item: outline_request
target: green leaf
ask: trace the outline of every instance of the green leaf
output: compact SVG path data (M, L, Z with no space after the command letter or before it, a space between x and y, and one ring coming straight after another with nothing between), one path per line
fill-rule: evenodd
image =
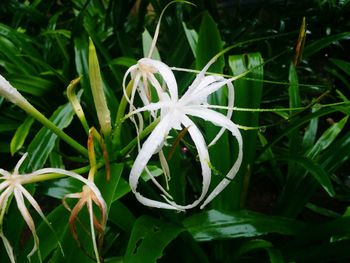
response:
M42 168L46 161L51 151L54 149L57 138L57 135L47 128L43 127L37 134L34 138L30 144L28 148L29 156L27 160L29 160L28 166L32 170L36 170ZM73 119L74 112L69 102L66 104L61 106L55 111L50 119L59 129L64 129L70 124Z
M100 190L103 197L106 202L108 209L109 209L113 200L115 193L118 188L119 181L121 177L122 171L123 173L124 164L122 163L115 164L115 163L110 165L110 173L111 177L110 180L106 180L106 174L105 169L100 170L98 174L95 177L95 183L98 187Z
M280 251L274 248L273 244L270 242L265 240L259 239L253 239L243 243L236 253L233 256L233 258L239 258L244 254L257 249L264 249L269 254L270 260L271 263L283 263L284 261Z
M109 220L126 232L130 233L134 224L136 220L135 216L134 216L126 206L119 201L114 201L111 206L110 209L109 216Z
M17 129L14 136L13 137L10 144L11 155L14 155L23 145L26 138L29 133L31 127L34 121L35 120L31 117L27 117L26 119Z
M227 193L226 198L232 197L231 208L239 208L244 204L248 186L249 184L249 176L255 160L255 156L257 141L257 130L251 130L243 131L242 129L241 133L243 140L243 160L239 172L235 178L235 184L229 185L230 192ZM260 107L263 88L263 81L254 81L242 78L234 82L235 94L235 106L241 108L251 108L255 109ZM246 54L229 56L229 65L233 75L238 75L251 70L251 71L246 77L258 80L263 80L264 70L262 65L263 61L262 57L260 53L248 53ZM259 112L249 112L239 111L233 113L233 121L238 124L250 127L257 127L259 124Z
M188 29L185 23L184 22L182 23L183 27L186 37L191 49L193 54L196 59L197 56L197 51L198 35L196 31L192 29Z
M220 239L227 239L245 237L251 237L264 235L270 233L278 233L284 235L297 235L307 227L307 224L291 219L282 217L272 216L257 213L245 210L241 210L228 213L221 212L217 210L210 210L188 217L190 218L185 219L183 223L185 227L193 236L198 241L208 241Z
M329 60L345 73L349 76L350 76L350 62L348 62L344 60L336 59L332 58Z
M347 121L349 116L347 116L338 122L334 124L324 132L311 149L307 152L306 156L310 158L314 158L316 156L322 151L328 148L329 145L336 139L338 135L343 129Z
M335 196L335 191L332 184L330 179L330 175L322 168L322 166L311 159L304 157L296 155L292 155L294 156L283 157L278 159L292 161L297 163L303 167L314 176L314 177L324 189L330 196Z
M200 70L209 62L211 58L221 51L223 45L221 39L220 33L215 22L211 16L206 12L203 16L199 31L197 49L196 54L196 68ZM222 73L224 65L224 57L219 57L215 63L207 70L211 72Z
M163 251L167 245L181 233L184 229L161 220L147 216L142 216L137 219L134 225L128 245L126 253L124 258L124 262L127 263L151 262L155 262L161 258Z
M322 49L337 41L345 39L349 37L350 36L350 32L343 32L338 34L325 37L321 39L319 39L306 46L304 50L304 57L312 55L316 53Z
M124 66L128 68L137 63L137 60L132 58L126 57L121 57L114 59L108 64L115 65Z

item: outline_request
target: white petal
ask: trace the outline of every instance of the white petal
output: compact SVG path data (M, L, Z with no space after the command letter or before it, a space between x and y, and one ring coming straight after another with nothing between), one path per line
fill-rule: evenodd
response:
M201 206L201 209L219 194L230 182L234 178L238 171L242 162L243 154L243 144L242 137L239 130L235 124L225 116L219 113L212 110L206 109L195 109L187 108L186 113L193 116L199 117L205 120L209 121L218 126L224 127L232 133L232 135L236 137L238 144L239 149L238 150L238 154L237 159L233 166L225 177L214 189L206 199Z
M185 127L189 127L188 131L196 147L201 165L203 181L202 179L202 190L201 194L197 200L192 203L188 205L179 205L174 202L166 200L171 204L179 209L183 210L192 208L198 205L204 198L208 191L211 179L211 171L209 165L210 162L208 150L204 139L201 133L194 123L188 117L184 115L182 119L182 123Z
M218 80L218 76L205 76L207 77L203 77L202 81L197 83L197 85L191 85L180 99L180 101L184 100L186 98L208 86L214 82L215 82Z
M2 175L2 177L0 177L0 179L8 179L6 178L11 177L11 173L9 173L9 172L5 170L0 168L0 175Z
M131 104L130 101L128 94L127 96L126 87L126 80L129 74L130 74L137 69L137 65L134 65L132 66L128 69L124 75L123 80L123 92L125 97L129 104ZM133 83L134 87L133 88L137 86L137 84Z
M173 73L169 67L165 64L163 62L147 58L143 58L138 62L149 66L150 66L158 71L159 73L162 77L166 84L170 94L171 98L174 102L178 100L178 89L175 77Z
M32 233L34 240L34 245L32 250L27 256L28 259L31 260L30 259L34 253L38 250L39 246L39 239L36 233L35 225L33 220L28 210L25 205L22 193L19 189L15 188L14 189L14 195L16 200L17 206L23 218L27 224L27 225ZM41 258L40 251L37 252L41 262Z
M15 257L13 251L13 249L10 243L3 233L2 229L1 231L0 229L0 236L3 241L4 246L7 253L11 262L11 263L15 263Z
M28 153L25 153L20 159L16 165L14 169L14 172L13 173L17 175L19 174L19 170L20 166L21 166L28 155Z
M176 208L166 203L150 199L143 196L137 191L137 185L140 177L148 162L152 156L158 148L164 141L171 128L169 123L171 116L167 115L164 119L160 121L153 131L144 143L137 157L136 158L130 173L129 182L131 189L135 195L139 202L147 206L168 209L176 209Z
M97 263L101 263L99 253L97 245L95 231L93 221L94 221L93 214L93 207L91 199L89 199L87 203L90 220L90 225L91 235L93 246L94 251Z
M199 74L198 73L195 79L190 87L191 90L193 85L195 87L198 86L201 81L202 81L205 76L205 74L209 68L216 60L216 58L212 59L211 59L201 71Z
M228 92L228 110L226 116L226 118L231 120L233 110L234 100L234 88L231 82L229 82L228 84L227 82ZM225 130L224 126L215 137L209 144L208 147L210 147L216 143L220 138L224 132Z

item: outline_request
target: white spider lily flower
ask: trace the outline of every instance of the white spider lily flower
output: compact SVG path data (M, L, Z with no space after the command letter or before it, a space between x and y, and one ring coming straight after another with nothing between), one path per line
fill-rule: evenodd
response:
M26 174L20 174L19 169L28 154L26 153L18 162L15 167L13 172L11 173L3 169L0 169L0 193L0 237L3 241L5 247L10 259L11 263L15 262L14 254L11 246L4 234L2 230L3 221L8 205L9 198L13 195L17 204L17 206L22 216L33 235L34 239L34 245L32 250L27 256L29 260L33 254L37 251L41 262L41 255L39 250L39 239L37 235L34 222L25 204L25 198L36 211L47 225L54 231L51 225L42 211L39 205L33 197L22 185L40 181L42 181L37 179L42 175L53 174L62 174L76 179L82 182L87 187L89 187L99 201L104 207L106 210L106 204L100 192L94 183L88 180L76 173L57 168L45 168Z
M159 101L154 103L147 101L145 106L133 111L130 115L139 113L145 111L149 111L154 114L160 110L160 114L161 120L144 143L137 156L130 173L129 182L132 190L138 200L144 205L154 207L168 209L183 210L193 208L203 201L201 209L220 193L236 175L242 162L243 153L242 148L243 143L241 135L237 125L230 120L234 99L233 86L231 83L233 79L226 79L220 76L205 76L206 71L215 60L211 60L197 76L184 95L178 100L177 86L175 78L170 68L162 62L149 59L141 59L140 62L147 67L146 77L157 90ZM153 200L143 196L137 191L137 187L140 176L153 154L157 153L164 143L171 129L181 130L182 126L188 128L188 132L192 139L197 149L202 171L202 191L199 197L193 203L186 205L180 205L171 200L172 199L169 194L162 195L166 202ZM238 154L237 159L225 178L218 184L205 200L211 181L210 159L207 145L202 134L196 125L189 116L200 118L222 128L210 144L213 145L219 138L225 130L229 130L236 139L238 143ZM208 96L226 85L228 88L228 111L226 116L211 109L207 102ZM166 89L160 89L160 84L153 74L159 72L166 85ZM126 74L134 71L141 66L137 64L128 70ZM134 85L138 85L139 80L136 73ZM167 191L157 185L164 194ZM133 103L133 99L129 101Z

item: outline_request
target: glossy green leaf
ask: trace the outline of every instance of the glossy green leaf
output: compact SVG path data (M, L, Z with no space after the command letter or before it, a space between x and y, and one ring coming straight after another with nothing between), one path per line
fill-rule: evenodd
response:
M162 253L166 246L181 233L184 229L177 226L158 219L147 216L142 216L137 219L134 225L128 245L124 260L125 263L152 262L156 262L162 255Z
M109 220L126 232L129 233L131 232L134 222L135 224L136 219L134 215L131 212L124 204L119 201L114 201L111 206L110 209L109 216Z
M25 121L18 127L12 139L10 144L11 154L14 155L14 153L18 151L23 145L26 138L29 133L31 127L34 121L35 120L31 117L27 117Z
M307 227L306 224L292 219L281 217L265 215L245 210L241 210L229 213L226 213L215 210L212 210L196 214L185 219L183 223L185 227L193 236L197 241L208 241L220 239L227 239L245 237L251 237L264 235L270 233L278 233L284 235L297 235Z
M115 65L124 66L128 68L137 63L137 60L132 58L126 57L118 57L120 58L113 59L110 63L111 65Z
M106 175L105 169L102 169L95 178L95 183L101 191L102 195L106 202L108 209L109 209L113 200L115 193L118 188L119 181L121 177L122 171L123 173L124 164L121 163L117 164L114 163L110 165L110 180L107 180Z
M235 96L235 102L234 106L241 108L246 108L255 109L260 107L263 88L263 82L258 80L263 80L264 70L262 65L263 61L262 57L260 53L248 53L246 54L229 56L229 65L233 75L239 75L249 70L252 70L246 77L255 79L259 81L253 81L243 78L239 79L234 82ZM230 195L233 200L230 207L236 209L243 206L249 183L249 176L255 161L255 155L257 143L257 130L241 130L241 134L243 139L243 160L239 172L235 178L235 183L230 186L230 193L227 193L226 198ZM249 127L257 127L259 124L259 112L250 112L238 111L233 113L233 121L238 124Z

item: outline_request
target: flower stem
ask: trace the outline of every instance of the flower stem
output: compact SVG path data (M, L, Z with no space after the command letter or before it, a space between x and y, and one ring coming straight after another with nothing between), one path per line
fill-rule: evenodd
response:
M113 132L113 136L112 143L117 147L115 148L119 148L121 143L121 133L122 125L124 121L124 117L126 108L128 104L128 102L125 96L124 94L119 105L115 122L115 128ZM133 80L131 80L128 84L126 90L126 95L129 96L132 90L133 86Z
M17 103L17 105L49 129L68 144L71 146L80 153L85 156L88 156L88 152L86 148L79 144L79 143L64 132L48 119L34 107L27 101L25 101Z

